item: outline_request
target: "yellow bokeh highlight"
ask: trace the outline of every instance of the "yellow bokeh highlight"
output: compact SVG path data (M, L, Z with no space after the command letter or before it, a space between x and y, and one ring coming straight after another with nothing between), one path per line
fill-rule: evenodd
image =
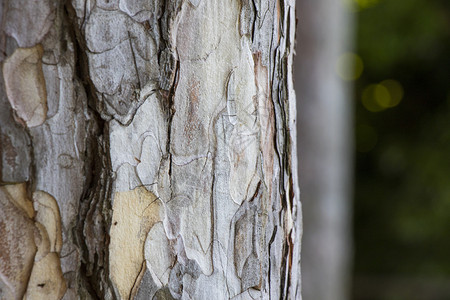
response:
M375 84L371 84L364 89L362 93L362 103L365 108L369 111L374 112L378 112L384 110L384 108L380 106L379 105L375 99L375 92L377 85Z
M387 107L394 107L398 105L401 101L403 99L404 91L402 86L399 82L395 80L389 79L390 80L385 80L380 83L380 85L384 86L389 92L390 96L390 101Z
M375 5L378 4L379 0L354 0L354 1L358 6L359 8L364 9Z
M382 108L388 108L391 101L391 96L388 89L384 86L381 84L376 84L373 91L373 96L376 103Z
M342 0L343 3L350 11L355 12L362 11L360 10L366 9L372 7L376 5L381 1L379 0Z
M340 77L345 80L350 81L358 79L361 75L363 71L364 67L362 59L356 54L348 52L341 55L338 59L336 63L336 71L339 76Z
M369 85L363 90L362 95L362 103L365 108L369 111L374 112L379 112L384 110L390 108L397 106L401 101L404 93L402 85L398 81L394 80L385 80L377 84L373 84Z

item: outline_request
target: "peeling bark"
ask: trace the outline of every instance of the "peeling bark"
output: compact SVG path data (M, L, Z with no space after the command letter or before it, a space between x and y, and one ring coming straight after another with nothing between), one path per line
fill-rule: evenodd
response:
M300 261L301 211L296 175L295 96L292 86L292 62L295 24L294 1L233 1L169 0L147 1L115 0L27 1L6 0L1 4L2 30L0 37L2 73L0 87L0 185L0 237L5 241L0 254L0 298L95 299L248 299L253 298L300 299Z

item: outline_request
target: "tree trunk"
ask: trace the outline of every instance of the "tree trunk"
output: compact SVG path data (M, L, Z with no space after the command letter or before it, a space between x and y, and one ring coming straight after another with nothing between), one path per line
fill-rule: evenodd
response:
M298 38L301 42L297 49L298 56L295 61L295 78L299 111L298 134L300 178L304 216L304 229L302 254L303 294L305 300L341 300L350 299L351 249L352 240L351 234L352 148L352 104L351 85L338 76L336 66L341 55L352 49L352 36L353 14L349 10L350 1L320 0L298 0L299 21ZM351 66L345 66L351 70Z
M0 155L0 287L2 299L247 299L251 298L300 299L300 258L301 212L296 174L295 98L291 76L295 23L294 1L176 0L139 1L127 0L3 0L1 6L1 20Z

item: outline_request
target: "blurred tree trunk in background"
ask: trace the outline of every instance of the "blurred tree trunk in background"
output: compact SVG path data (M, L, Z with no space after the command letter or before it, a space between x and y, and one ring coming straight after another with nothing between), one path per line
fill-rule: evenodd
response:
M1 4L0 151L0 299L69 299L247 299L251 298L300 299L300 255L301 213L297 184L295 110L292 71L295 23L295 2L291 0L278 1L196 0L183 1L85 0L58 1L3 0Z
M351 252L351 187L352 165L352 100L350 86L339 77L335 70L338 59L345 52L352 48L352 16L342 1L328 0L297 0L298 23L296 56L294 74L297 97L298 116L299 174L304 216L304 230L302 248L302 260L303 296L305 300L340 300L349 299L349 283Z

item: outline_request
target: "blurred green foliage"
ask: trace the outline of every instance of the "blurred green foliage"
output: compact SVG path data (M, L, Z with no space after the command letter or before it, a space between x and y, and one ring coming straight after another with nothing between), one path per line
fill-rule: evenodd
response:
M357 41L357 52L364 64L364 71L355 84L355 121L356 153L354 232L355 237L355 286L359 282L357 278L418 278L447 279L450 288L450 0L381 0L355 12L358 20ZM399 105L376 112L370 111L362 104L362 95L367 86L387 79L394 79L402 85L404 93ZM420 297L422 286L415 284L411 288L417 298L411 298L411 293L385 290L376 295L361 296L361 287L355 287L355 299L450 299L450 292L442 291Z

